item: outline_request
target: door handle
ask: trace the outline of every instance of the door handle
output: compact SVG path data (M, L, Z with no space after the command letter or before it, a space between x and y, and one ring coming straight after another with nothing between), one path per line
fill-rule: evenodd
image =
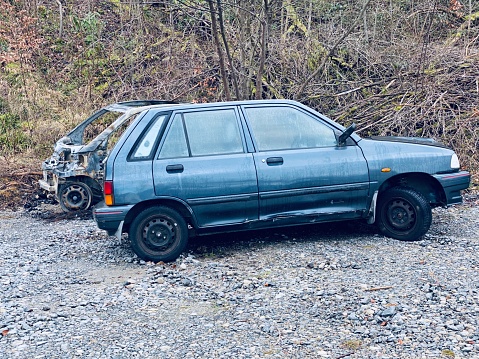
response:
M271 157L266 159L266 163L271 166L276 165L282 165L283 163L284 162L282 157Z
M166 167L166 171L169 173L179 173L183 172L184 168L182 164L176 164L174 165L169 165Z

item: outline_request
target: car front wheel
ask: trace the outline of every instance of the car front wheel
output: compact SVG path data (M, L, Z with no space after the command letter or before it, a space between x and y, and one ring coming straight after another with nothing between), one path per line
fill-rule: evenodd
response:
M394 187L381 194L378 200L377 212L378 216L378 226L381 233L389 237L405 241L415 241L420 239L428 230L432 221L432 214L430 205L423 195L411 188L405 187Z
M188 239L187 225L183 217L171 208L162 206L155 206L146 209L139 214L131 224L129 234L132 249L138 256L144 260L156 262L162 261L166 262L175 260L183 251L187 245Z

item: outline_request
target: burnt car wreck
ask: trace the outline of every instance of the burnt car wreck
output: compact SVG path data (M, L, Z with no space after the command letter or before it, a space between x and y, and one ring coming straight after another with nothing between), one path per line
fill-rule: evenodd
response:
M172 104L177 102L158 100L139 100L137 101L120 102L102 108L77 126L70 132L56 142L52 156L42 163L43 179L39 180L40 188L55 196L63 210L67 212L87 209L103 199L102 183L104 174L103 167L104 161L107 157L113 141L117 139L135 116L146 108L153 106ZM104 129L88 143L88 132L96 126Z

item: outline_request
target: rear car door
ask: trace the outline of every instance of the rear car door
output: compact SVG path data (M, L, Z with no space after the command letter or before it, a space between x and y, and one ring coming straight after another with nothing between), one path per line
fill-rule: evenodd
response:
M174 114L160 144L158 152L153 162L154 191L157 197L172 197L184 202L192 209L199 227L234 224L258 219L258 192L256 174L252 153L247 153L243 128L236 106L186 111L179 111Z
M301 109L291 105L254 105L242 107L257 150L254 155L258 179L260 210L260 219L264 220L279 217L313 215L326 216L330 221L333 215L338 219L357 218L366 209L369 187L368 166L360 148L351 140L347 146L337 146L338 131L325 121Z

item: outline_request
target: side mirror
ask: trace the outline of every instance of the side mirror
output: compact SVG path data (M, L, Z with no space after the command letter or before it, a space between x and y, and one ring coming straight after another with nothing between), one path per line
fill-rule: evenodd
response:
M357 124L353 123L346 129L344 131L339 137L338 141L338 145L340 146L344 146L346 143L347 138L349 138L351 134L355 131L356 127L356 125Z

